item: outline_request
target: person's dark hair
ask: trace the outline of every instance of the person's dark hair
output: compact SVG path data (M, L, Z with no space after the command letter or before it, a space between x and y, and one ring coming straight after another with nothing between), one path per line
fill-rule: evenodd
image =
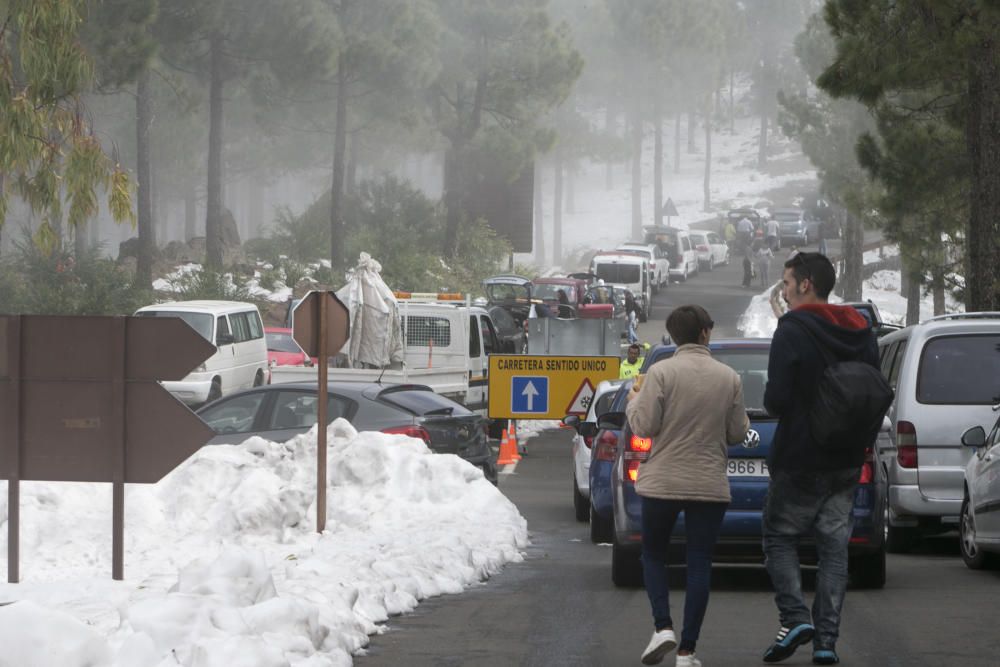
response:
M633 343L628 346L628 351L630 351L634 350L639 353L641 354L642 348L638 343Z
M698 305L685 305L676 308L671 312L666 321L666 328L672 340L677 346L693 343L697 343L702 330L706 329L710 330L714 327L714 323L706 310Z
M796 282L800 283L804 280L809 279L813 286L817 296L822 300L826 300L833 289L836 281L836 272L828 257L818 252L799 252L785 262L784 267L792 270Z

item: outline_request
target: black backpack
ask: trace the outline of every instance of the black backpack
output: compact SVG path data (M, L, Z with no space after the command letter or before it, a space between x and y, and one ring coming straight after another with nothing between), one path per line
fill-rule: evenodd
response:
M821 343L804 323L791 320L803 328L821 352L826 363L826 367L818 383L816 393L807 418L811 437L823 448L832 451L859 451L872 446L885 416L894 398L894 392L879 369L868 363L858 360L838 360L826 346Z

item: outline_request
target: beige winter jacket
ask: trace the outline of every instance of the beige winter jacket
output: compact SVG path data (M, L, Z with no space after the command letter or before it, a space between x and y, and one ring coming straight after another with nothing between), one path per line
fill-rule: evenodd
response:
M657 363L650 368L637 396L631 398L626 411L632 431L641 437L650 437L653 441L649 457L639 467L636 489L641 496L657 498L727 503L731 500L727 472L727 445L742 442L749 428L740 379L734 370L713 358L707 347L695 344L681 345L672 357Z

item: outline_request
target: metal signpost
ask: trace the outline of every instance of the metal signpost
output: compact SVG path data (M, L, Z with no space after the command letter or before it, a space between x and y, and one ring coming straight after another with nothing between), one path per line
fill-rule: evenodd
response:
M115 580L123 579L124 543L124 483L155 483L215 435L211 428L158 384L157 380L180 380L215 352L215 346L180 319L102 316L0 316L0 479L8 479L8 582L19 582L19 481L109 482L113 484L112 573Z
M293 311L293 338L307 354L318 358L317 453L317 533L325 531L326 515L327 459L327 431L328 359L330 352L337 353L349 338L350 332L349 310L332 291L309 291Z
M559 419L570 414L585 416L597 386L603 380L618 379L621 358L614 356L576 356L506 355L490 355L488 415L492 419Z

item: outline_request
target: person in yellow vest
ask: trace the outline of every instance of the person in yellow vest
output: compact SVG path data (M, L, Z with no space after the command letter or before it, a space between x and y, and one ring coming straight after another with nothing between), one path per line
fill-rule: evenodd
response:
M634 377L638 375L642 367L645 358L640 356L642 348L638 343L633 343L628 347L626 360L622 361L620 365L620 379L626 379Z

